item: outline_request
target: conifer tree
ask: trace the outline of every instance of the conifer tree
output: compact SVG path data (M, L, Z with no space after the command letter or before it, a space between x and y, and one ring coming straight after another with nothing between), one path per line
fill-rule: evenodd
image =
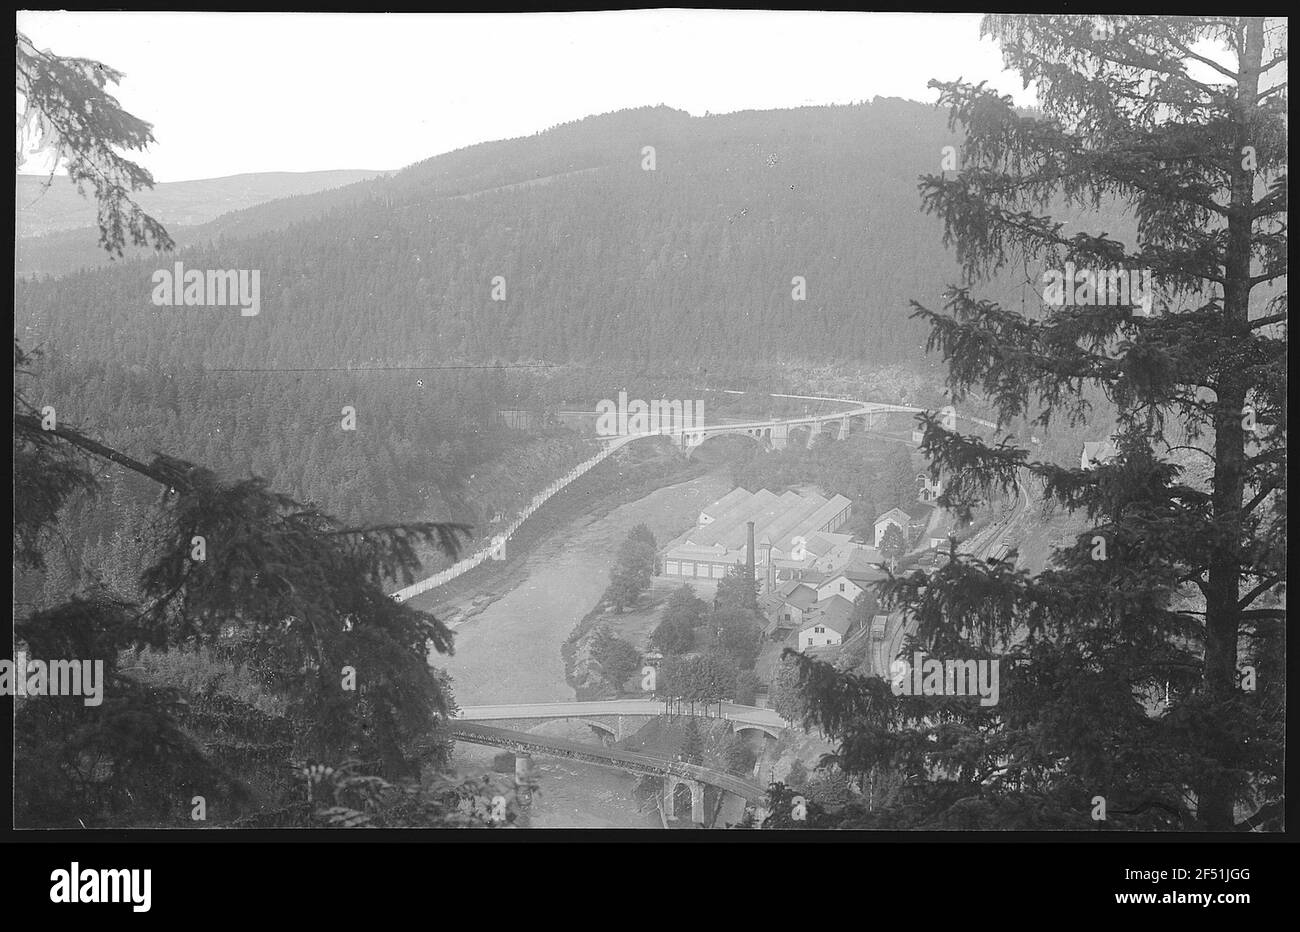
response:
M914 619L913 646L943 657L1001 660L1001 702L993 708L945 697L899 697L882 680L838 674L825 665L798 659L810 719L839 741L839 766L861 775L878 765L909 778L887 818L902 827L1039 827L1235 830L1281 826L1282 670L1251 691L1241 660L1284 649L1286 557L1286 23L1251 17L994 16L986 17L982 31L1000 42L1006 62L1038 87L1042 114L1025 114L983 84L932 82L964 138L959 170L922 179L923 207L941 220L966 274L939 312L916 304L914 315L932 327L928 348L943 354L955 403L978 390L1003 423L1086 422L1099 392L1118 417L1118 457L1092 469L1035 460L1010 436L992 444L944 430L938 414L924 415L922 453L950 479L939 503L965 517L992 492L1018 495L1024 487L1085 519L1088 527L1038 575L961 556L935 571L886 582L881 597ZM1045 290L1043 308L1007 308L976 294L987 274L1021 265L1032 275L1071 268L1086 273L1069 303ZM1114 271L1151 275L1156 301L1094 302L1087 277ZM1126 205L1137 221L1133 242L1076 230L1094 209ZM1105 823L1091 817L1096 796L1107 802ZM1189 464L1208 467L1202 482Z
M101 247L121 257L129 236L131 244L169 251L173 246L172 239L160 223L142 210L131 196L133 191L154 186L151 173L119 154L116 149L142 150L154 141L151 125L124 110L104 88L121 81L122 73L97 61L65 57L36 49L30 39L20 32L16 39L16 88L20 102L17 162L22 163L25 148L53 151L56 165L62 165L80 192L91 185L97 205Z

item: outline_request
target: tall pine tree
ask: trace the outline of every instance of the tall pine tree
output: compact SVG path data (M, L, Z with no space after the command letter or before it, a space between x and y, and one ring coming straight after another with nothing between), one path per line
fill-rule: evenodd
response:
M863 823L915 827L1045 827L1233 830L1281 826L1282 665L1239 670L1241 660L1277 656L1284 649L1286 529L1286 25L1257 18L1027 16L987 16L981 31L1001 42L1006 63L1037 86L1042 114L1025 115L984 85L933 82L963 137L958 170L922 179L923 207L941 219L966 273L941 312L915 305L949 367L949 386L957 402L978 390L1007 425L1015 419L1085 421L1101 394L1118 415L1118 456L1092 469L1035 461L1008 436L994 445L943 430L939 416L925 415L922 452L950 478L940 503L964 515L995 491L1015 494L1020 483L1086 520L1089 526L1038 575L960 556L928 576L919 572L881 587L885 603L905 609L915 623L910 644L941 657L1001 660L1001 701L989 708L965 699L894 696L883 680L841 675L822 664L799 659L810 719L839 740L839 765L860 775L882 765L908 777L907 791L886 815L859 815ZM1033 275L1059 270L1066 287L1035 308L1005 308L973 293L988 274L1010 266ZM1066 228L1065 221L1123 207L1137 220L1131 243ZM1084 277L1114 272L1136 275L1137 291L1098 302ZM1146 272L1156 295L1153 304L1140 300ZM1097 796L1105 799L1106 820L1096 820Z

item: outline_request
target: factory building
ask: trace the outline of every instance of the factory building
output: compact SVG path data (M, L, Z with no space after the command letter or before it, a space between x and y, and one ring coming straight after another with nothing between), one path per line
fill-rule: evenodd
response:
M715 581L722 579L733 566L743 566L749 558L747 536L752 521L755 544L753 558L761 589L767 589L769 580L790 578L805 569L811 570L833 553L848 558L845 536L833 533L849 520L852 503L841 494L828 498L815 493L805 494L789 491L779 495L763 488L754 494L738 487L701 511L694 526L666 546L661 563L664 576L688 582L702 579Z

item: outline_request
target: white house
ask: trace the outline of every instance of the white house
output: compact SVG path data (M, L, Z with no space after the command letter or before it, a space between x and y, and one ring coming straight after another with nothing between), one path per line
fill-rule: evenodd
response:
M889 525L894 524L897 528L905 541L907 537L907 531L910 521L910 516L900 508L892 508L879 516L874 523L874 545L878 550Z
M877 565L881 559L879 553L873 549L863 548L852 560L839 570L830 574L820 582L814 584L819 599L825 599L834 596L840 596L852 602L873 583L883 579L885 574Z
M836 596L844 598L852 603L864 591L864 587L856 581L849 578L843 574L835 574L830 578L817 585L816 591L819 600Z
M929 503L938 498L942 490L942 480L931 480L928 473L922 472L916 476L917 496L919 501Z
M819 601L808 614L799 630L797 645L799 649L840 645L852 628L853 604L840 596L832 596L831 598Z

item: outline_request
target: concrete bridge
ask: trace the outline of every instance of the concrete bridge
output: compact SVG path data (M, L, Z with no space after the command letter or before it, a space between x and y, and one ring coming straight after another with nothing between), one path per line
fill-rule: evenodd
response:
M870 402L858 402L845 399L840 402L853 405L849 410L801 417L773 419L743 423L713 425L698 429L685 430L672 436L673 442L687 449L687 456L695 448L714 437L733 435L748 436L775 449L782 449L787 445L793 432L807 430L805 444L810 447L817 437L827 435L835 439L848 438L854 423L860 422L865 430L872 430L889 413L920 413L928 409L920 407ZM983 419L954 414L950 417L951 429L955 429L956 420L963 420L991 429L996 429L997 424Z
M561 738L547 737L459 719L450 721L449 730L454 740L507 749L516 754L516 780L526 779L533 754L565 758L633 773L660 777L663 782L663 812L672 814L677 787L689 787L691 799L691 822L706 826L710 821L706 811L706 786L717 790L715 811L721 810L727 793L753 806L760 817L765 814L766 788L752 781L731 774L649 753L625 751Z
M646 721L669 713L662 702L648 699L624 699L579 702L569 701L465 707L456 715L459 721L493 722L505 727L534 724L546 720L574 719L583 721L599 734L614 741L621 740L631 734ZM727 702L715 703L697 705L694 714L698 717L728 721L738 735L751 730L775 739L790 725L773 710ZM674 711L672 715L693 714L689 711Z

